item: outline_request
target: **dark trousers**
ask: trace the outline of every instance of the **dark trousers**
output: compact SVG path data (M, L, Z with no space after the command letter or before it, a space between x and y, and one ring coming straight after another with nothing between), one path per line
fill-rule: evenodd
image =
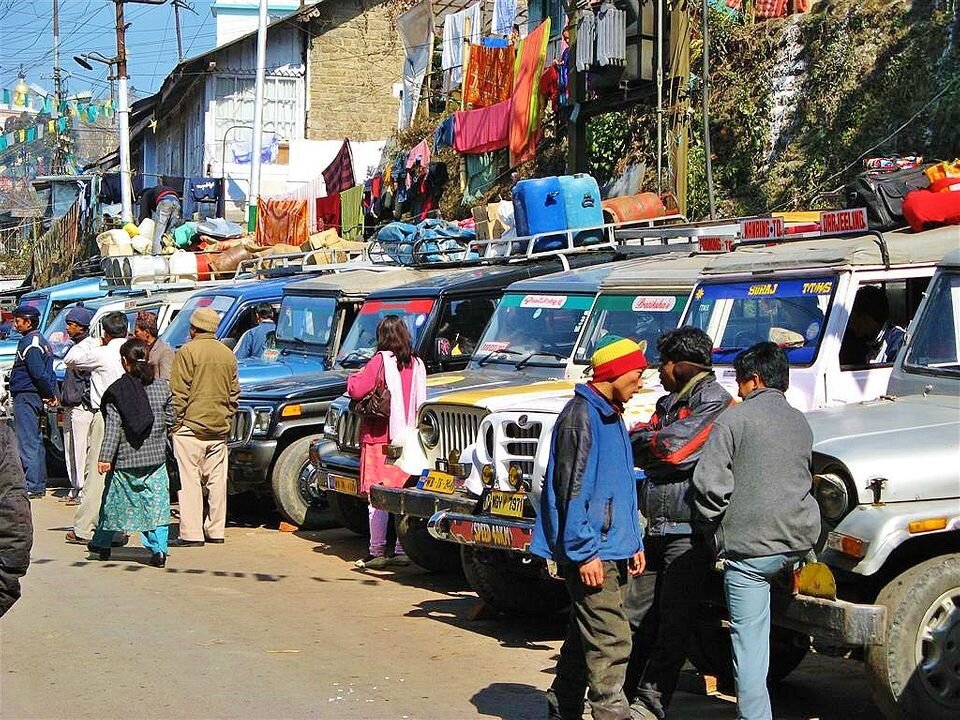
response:
M549 718L564 720L580 720L583 715L585 690L595 720L624 720L630 717L629 705L623 691L624 675L630 652L630 629L623 604L627 583L627 561L604 561L604 585L600 588L586 588L580 580L578 568L566 565L563 573L571 601L568 633L560 650L555 679L547 693Z
M13 398L14 419L19 448L20 461L24 472L27 493L40 493L46 490L45 450L41 429L41 419L44 409L40 396L35 393L17 393Z
M625 681L625 691L629 699L639 701L660 718L664 718L684 663L691 630L694 626L713 558L706 541L700 535L648 535L644 541L647 567L644 575L630 580L626 605L633 635L632 650Z

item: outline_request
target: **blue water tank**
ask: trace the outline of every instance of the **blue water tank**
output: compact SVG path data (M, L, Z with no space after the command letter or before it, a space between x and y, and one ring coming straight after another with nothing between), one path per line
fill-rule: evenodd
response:
M518 181L513 190L513 200L517 233L519 237L534 235L567 229L567 220L560 181L557 176L537 178ZM534 251L542 251L560 248L564 245L564 235L539 238L534 245Z

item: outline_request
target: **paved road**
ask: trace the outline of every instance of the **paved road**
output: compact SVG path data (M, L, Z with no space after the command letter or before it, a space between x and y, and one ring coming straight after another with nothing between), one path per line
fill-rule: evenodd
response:
M0 622L0 718L308 718L458 718L463 717L540 718L545 710L542 689L549 684L562 631L555 622L531 628L502 619L470 620L476 601L461 579L434 577L414 568L362 573L351 562L365 553L362 540L341 529L291 535L261 526L230 526L225 545L174 550L165 571L147 566L148 553L137 546L116 550L110 562L90 561L84 548L61 541L73 513L50 496L33 504L36 532L33 560L21 600ZM776 696L776 716L787 720L815 718L853 720L878 717L857 664L813 656L781 687ZM673 707L673 719L734 719L731 700L679 691Z

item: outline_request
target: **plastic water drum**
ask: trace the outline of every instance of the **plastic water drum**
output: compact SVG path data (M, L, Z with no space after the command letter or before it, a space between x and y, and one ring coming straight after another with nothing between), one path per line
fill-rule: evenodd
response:
M171 254L168 259L169 274L179 279L185 279L198 280L198 274L196 254L180 250Z
M513 190L513 201L517 232L518 237L533 235L568 229L567 220L559 178L555 176L518 181ZM565 239L563 235L538 239L534 245L534 251L544 251L563 247Z
M165 257L149 255L135 255L123 259L123 273L125 284L132 285L139 283L149 283L154 282L154 278L165 278L168 274L168 262Z
M660 217L666 214L666 209L662 200L656 193L645 192L636 194L606 199L602 203L603 213L610 223L621 223L638 220Z
M587 228L597 228L604 224L599 187L596 179L589 175L583 174L565 175L558 178L561 188L568 229ZM591 242L600 242L603 238L603 230L596 229L574 235L574 244L587 244Z

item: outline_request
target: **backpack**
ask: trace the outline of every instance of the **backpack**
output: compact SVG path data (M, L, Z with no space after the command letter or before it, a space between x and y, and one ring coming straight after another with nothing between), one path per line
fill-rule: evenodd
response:
M869 227L874 230L892 230L906 225L902 211L903 200L910 191L928 186L929 182L923 170L937 163L928 163L917 167L891 171L868 171L861 174L844 188L844 195L847 208L866 207Z

